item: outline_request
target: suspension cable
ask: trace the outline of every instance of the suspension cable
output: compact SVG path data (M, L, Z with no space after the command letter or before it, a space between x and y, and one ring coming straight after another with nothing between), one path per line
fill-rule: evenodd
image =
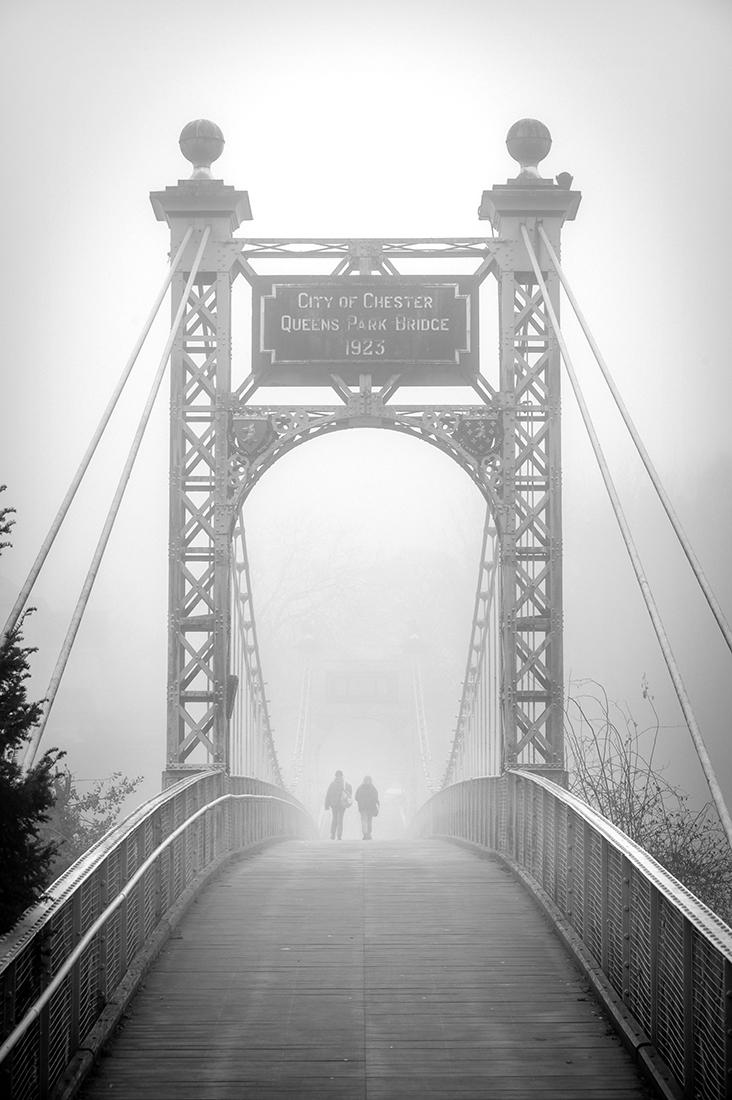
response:
M298 720L298 728L292 768L293 779L289 789L293 795L299 782L302 769L308 729L308 720L310 708L311 683L312 679L312 659L310 654L306 652L301 691L300 706Z
M478 581L475 598L470 642L457 723L449 757L441 784L442 789L454 781L455 772L460 763L465 746L465 734L470 712L475 704L475 690L480 679L480 666L484 658L489 627L488 623L493 603L495 579L495 551L493 547L491 566L487 567L488 541L496 535L491 512L487 509L482 538ZM489 583L486 591L484 573L489 571Z
M0 641L1 645L16 626L39 574L62 524L120 397L174 275L177 270L193 230L190 226L186 231L161 288L113 393L66 494L6 622Z
M435 793L439 788L432 775L432 766L424 705L421 676L419 666L415 656L412 662L412 674L415 709L417 720L419 745L422 765L429 793Z
M23 766L26 771L32 766L44 731L95 580L130 477L167 365L170 354L184 315L185 310L212 227L208 224L203 231L200 243L177 311L132 444L98 543L87 574L45 697L43 715L26 749Z
M260 759L262 766L267 766L274 785L287 789L277 755L271 724L261 664L258 640L243 516L241 512L235 530L238 537L242 556L239 572L244 581L249 611L249 621L243 624L246 632L243 650L248 694L250 699L252 723L258 734L258 738L254 748L261 753Z
M539 233L554 267L560 279L617 406L684 552L729 648L732 652L732 631L683 528L631 417L615 384L614 380L574 295L564 272L543 226L539 224Z
M545 305L550 321L558 342L567 373L625 544L683 713L714 802L729 843L732 848L732 821L699 728L666 632L625 516L570 357L526 227L522 222L520 229Z

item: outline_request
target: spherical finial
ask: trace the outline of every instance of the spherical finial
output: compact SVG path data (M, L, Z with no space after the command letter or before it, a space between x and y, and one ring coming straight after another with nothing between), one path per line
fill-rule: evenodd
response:
M180 135L179 144L183 156L193 164L194 168L191 179L212 179L210 165L220 157L224 149L225 141L221 129L213 122L203 119L199 119L188 123L183 129Z
M507 148L511 157L520 163L521 169L520 176L541 178L537 165L542 160L548 155L552 142L551 136L547 127L539 121L534 119L523 119L518 121L509 129L506 140Z

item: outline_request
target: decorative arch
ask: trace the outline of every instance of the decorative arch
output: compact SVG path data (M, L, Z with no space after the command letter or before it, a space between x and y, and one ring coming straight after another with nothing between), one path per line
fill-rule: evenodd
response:
M374 393L341 406L256 407L234 403L229 413L229 442L232 527L248 494L268 469L279 459L299 445L332 432L361 427L378 428L399 432L436 447L455 461L468 475L482 493L498 527L502 513L502 469L503 423L500 411L496 407L417 406L388 406Z

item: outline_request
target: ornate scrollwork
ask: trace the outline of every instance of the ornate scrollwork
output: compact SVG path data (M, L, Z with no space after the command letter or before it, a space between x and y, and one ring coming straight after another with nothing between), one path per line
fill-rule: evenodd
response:
M480 482L488 492L495 515L500 509L503 484L502 471L503 419L501 411L494 408L478 414L473 410L429 410L424 413L425 429L435 437L440 438L454 447L458 455L467 456L473 466L478 466Z
M355 394L346 407L257 407L235 404L230 411L230 492L235 498L248 490L278 456L306 439L347 426L353 421L361 422L370 419L382 426L388 426L433 443L453 456L470 474L488 496L494 513L500 510L502 438L503 434L502 413L498 408L433 407L429 408L385 406L372 395Z
M230 409L229 432L230 460L229 479L230 493L232 497L238 496L245 485L251 486L261 474L281 453L312 435L325 430L332 430L333 422L345 416L345 410L299 406L290 408L247 407L236 404Z

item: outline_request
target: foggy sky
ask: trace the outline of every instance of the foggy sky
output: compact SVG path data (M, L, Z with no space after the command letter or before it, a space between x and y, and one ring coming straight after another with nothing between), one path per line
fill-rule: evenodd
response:
M0 558L0 611L10 606L73 474L165 273L168 231L154 219L147 195L190 174L176 144L181 129L191 118L209 118L221 125L228 143L215 173L250 194L255 220L239 236L467 236L488 234L476 215L481 191L516 174L503 142L510 124L526 115L546 122L555 140L543 174L570 171L583 197L577 220L563 229L563 261L580 302L724 609L732 609L728 556L732 462L728 286L732 231L727 212L732 165L729 112L732 11L726 2L661 0L570 2L255 2L44 2L5 0L0 12L4 51L0 104L7 165L0 181L3 255L0 474L4 503L18 508L13 544ZM156 791L164 761L167 529L167 400L161 395L48 728L46 746L60 745L79 778L97 778L115 769L146 776L145 794ZM302 447L264 478L250 500L250 540L255 561L274 522L299 510L325 525L336 512L353 536L392 558L444 540L442 584L449 590L456 498L478 555L481 501L457 467L431 449L377 432L352 432ZM575 678L593 677L633 708L645 673L661 712L673 772L693 787L698 774L651 630L565 384L564 474L566 670ZM732 799L732 756L727 694L731 660L708 614L593 373L565 306L568 337L726 796ZM37 588L26 640L39 647L30 692L42 696L165 337L165 312L108 439ZM454 598L464 611L464 649L468 645L473 577ZM434 705L441 741L448 702Z

